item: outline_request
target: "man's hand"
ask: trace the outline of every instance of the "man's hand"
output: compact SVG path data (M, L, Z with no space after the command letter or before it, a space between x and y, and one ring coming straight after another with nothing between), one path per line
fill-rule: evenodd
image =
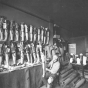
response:
M46 68L47 69L45 70L50 72L50 69Z

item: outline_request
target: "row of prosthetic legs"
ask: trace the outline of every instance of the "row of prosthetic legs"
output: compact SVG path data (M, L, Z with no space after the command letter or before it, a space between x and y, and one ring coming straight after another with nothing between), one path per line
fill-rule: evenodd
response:
M18 65L20 62L20 64L24 64L24 62L27 62L29 64L37 64L42 62L41 58L41 54L43 51L42 46L43 45L39 44L35 46L32 42L31 44L27 43L21 42L18 44L14 42L9 43L11 44L4 43L2 46L2 51L1 49L2 53L0 56L0 65L4 65L2 64L6 65L7 68L9 65ZM9 62L12 61L12 63Z
M38 42L36 43L40 42L44 44L49 44L49 40L50 36L49 29L47 28L42 27L42 26L38 28L37 28L32 25L28 25L23 22L20 24L19 24L16 22L12 20L10 21L8 20L4 17L0 17L0 41L9 41L22 42L20 41L25 42L26 41L33 42L31 43Z

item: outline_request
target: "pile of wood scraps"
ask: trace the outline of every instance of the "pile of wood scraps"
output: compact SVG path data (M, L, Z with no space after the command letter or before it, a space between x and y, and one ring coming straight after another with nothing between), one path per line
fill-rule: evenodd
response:
M71 67L73 66L69 65L65 67L63 67L65 68L61 70L60 75L60 80L59 80L61 88L78 88L85 83L85 78L82 78L80 74L79 75L78 71L76 71Z

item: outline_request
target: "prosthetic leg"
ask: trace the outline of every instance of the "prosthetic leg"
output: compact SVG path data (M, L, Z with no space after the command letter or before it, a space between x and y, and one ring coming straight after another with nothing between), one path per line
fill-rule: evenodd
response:
M30 44L26 44L25 51L26 49L26 54L28 65L30 62Z
M20 37L19 32L19 26L16 22L15 25L15 41L18 42L19 40L19 35Z
M0 67L2 64L2 55L0 55Z
M28 41L28 27L25 23L25 40Z
M14 30L15 22L12 20L11 19L10 26L10 33L9 40L12 41L14 40Z
M3 29L4 31L3 36L4 34L3 39L5 41L6 41L8 37L8 29L7 28L8 24L6 19L3 24Z
M37 60L36 57L34 44L32 46L32 52L34 60L33 63L35 64Z
M6 60L5 67L8 68L9 66L9 56L10 48L7 47L7 45L4 47L6 48L5 53L5 62Z
M23 48L23 42L21 42L20 45L20 56L21 64L23 64L24 60L24 56L23 51L24 53Z
M23 51L21 51L21 64L23 64L24 58Z
M2 44L0 44L0 67L2 65L2 61L3 53Z
M24 23L21 23L21 31L20 29L21 34L20 37L21 35L21 40L19 40L23 42L25 40L24 35L25 37L24 30Z
M37 62L35 63L40 63L39 51L39 48L37 44L36 50L37 58Z
M16 52L14 52L12 53L13 65L17 64L16 63Z
M4 35L3 30L3 24L4 18L2 17L0 17L0 41L4 40L3 39L3 33Z

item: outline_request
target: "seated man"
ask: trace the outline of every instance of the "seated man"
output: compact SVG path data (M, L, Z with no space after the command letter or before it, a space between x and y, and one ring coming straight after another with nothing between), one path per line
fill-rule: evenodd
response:
M43 81L46 85L47 83L47 88L51 88L52 87L52 83L53 83L55 77L56 77L58 70L59 72L60 66L59 59L57 54L56 54L54 50L52 50L52 59L48 66L48 68L46 68L45 76L44 76L40 84L40 87L42 82Z

